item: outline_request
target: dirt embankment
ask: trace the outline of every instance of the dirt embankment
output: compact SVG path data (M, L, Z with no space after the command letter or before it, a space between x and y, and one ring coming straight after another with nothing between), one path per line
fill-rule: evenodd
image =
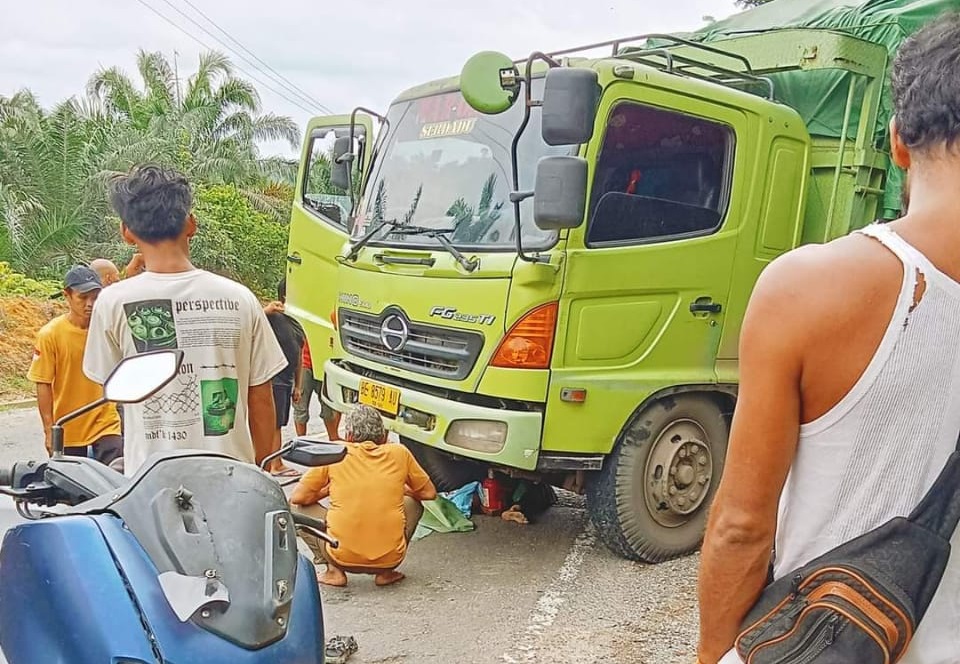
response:
M35 336L38 330L53 317L64 311L64 307L61 302L24 297L0 297L0 403L12 401L32 396L34 392L33 385L25 378L33 353Z

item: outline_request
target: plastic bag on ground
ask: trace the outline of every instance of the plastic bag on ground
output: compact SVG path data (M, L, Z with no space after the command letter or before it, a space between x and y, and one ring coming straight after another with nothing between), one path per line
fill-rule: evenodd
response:
M424 538L434 532L446 533L457 532L469 532L475 528L475 524L465 516L454 502L443 496L439 495L437 499L423 502L424 512L412 539L417 540Z

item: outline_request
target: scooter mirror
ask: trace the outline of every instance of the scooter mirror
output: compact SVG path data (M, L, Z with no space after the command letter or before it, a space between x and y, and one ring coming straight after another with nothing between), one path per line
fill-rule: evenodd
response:
M345 444L333 443L303 437L296 439L289 444L289 449L284 451L283 458L289 462L309 467L317 467L335 464L343 460L348 452Z
M183 350L159 350L126 357L119 362L103 384L104 398L108 401L119 403L138 403L153 395L177 375L183 358Z

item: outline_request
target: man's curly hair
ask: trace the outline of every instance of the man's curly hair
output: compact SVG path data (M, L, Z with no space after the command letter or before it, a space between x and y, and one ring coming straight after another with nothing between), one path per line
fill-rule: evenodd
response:
M960 12L947 12L915 33L900 46L892 68L892 86L894 109L898 131L905 144L910 148L921 152L944 146L950 151L960 138Z
M377 410L369 406L360 405L344 415L342 424L345 440L349 442L366 442L383 443L386 439L386 431L381 417Z

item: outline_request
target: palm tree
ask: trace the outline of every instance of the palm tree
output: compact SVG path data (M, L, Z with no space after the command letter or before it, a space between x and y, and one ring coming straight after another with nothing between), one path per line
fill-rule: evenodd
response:
M140 87L118 68L103 69L88 80L87 90L90 100L124 125L127 134L119 138L104 167L111 170L124 170L132 164L149 159L172 163L196 181L233 184L242 188L255 206L270 212L278 212L266 184L277 169L274 160L264 160L258 150L258 142L281 140L296 148L300 139L299 130L291 118L262 112L260 97L252 84L236 76L230 60L222 53L208 52L200 56L198 68L182 90L170 64L162 53L139 51L137 58Z
M477 210L470 205L461 197L455 200L446 214L454 219L454 232L452 237L455 242L472 243L479 243L486 237L489 229L501 218L504 201L493 202L496 184L496 174L491 174L483 184Z
M103 69L90 78L86 97L68 100L46 112L28 90L0 100L0 261L8 261L19 271L38 276L60 272L67 262L98 255L120 258L123 251L104 193L104 178L112 172L127 170L132 164L150 161L176 166L200 187L223 184L239 189L256 209L267 213L274 222L287 222L292 195L290 165L276 159L263 159L258 148L259 141L283 139L295 148L299 140L298 128L290 118L262 112L259 94L251 84L235 75L229 60L219 52L201 55L197 71L179 86L170 64L161 53L140 52L137 58L138 82L116 68Z
M8 99L0 99L0 216L3 222L0 231L0 259L8 260L18 269L34 274L56 272L78 255L91 220L103 217L107 209L101 190L89 176L96 172L110 138L111 126L88 117L74 100L65 101L48 113L43 112L30 93L23 91Z

